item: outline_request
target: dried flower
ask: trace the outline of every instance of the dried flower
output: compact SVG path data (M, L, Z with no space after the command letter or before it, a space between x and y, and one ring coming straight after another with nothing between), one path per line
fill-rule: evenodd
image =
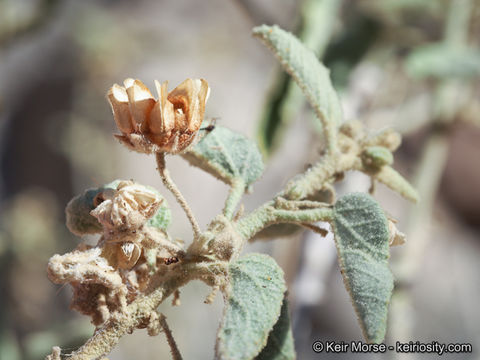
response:
M203 79L187 79L168 94L167 89L168 82L161 83L154 81L158 95L158 100L154 99L148 88L140 81L129 78L124 81L124 87L115 84L107 93L107 97L111 105L115 121L122 134L117 136L125 145L134 150L147 153L163 151L175 154L183 151L191 145L203 121L205 106L210 91L207 81Z
M106 229L115 229L119 230L140 228L147 220L155 214L163 200L153 191L131 181L120 181L116 190L107 191L103 192L104 201L99 204L90 214L96 218Z
M388 220L389 234L389 245L392 246L396 246L405 244L406 240L406 237L404 233L400 232L397 228L395 224L397 222L394 220L389 218Z

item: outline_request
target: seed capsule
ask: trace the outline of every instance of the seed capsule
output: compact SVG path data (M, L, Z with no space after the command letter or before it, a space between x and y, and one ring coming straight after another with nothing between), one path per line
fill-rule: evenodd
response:
M141 250L139 246L132 242L125 242L120 245L117 254L117 260L118 268L123 269L130 269L135 266L139 259L141 254Z
M128 147L141 152L155 152L162 151L175 154L184 151L192 144L204 118L205 106L210 91L207 81L203 79L187 79L168 94L167 89L168 82L161 83L154 81L158 95L158 100L154 99L148 88L141 81L128 78L124 82L125 88L115 84L107 94L117 126L123 135L119 137Z

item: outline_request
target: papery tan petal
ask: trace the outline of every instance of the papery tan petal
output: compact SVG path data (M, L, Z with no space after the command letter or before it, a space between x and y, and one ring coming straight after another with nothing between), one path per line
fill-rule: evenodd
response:
M168 134L174 129L175 123L175 118L173 104L167 100L167 90L168 82L166 81L160 85L159 81L155 81L155 84L159 98L152 111L149 118L148 125L149 132L153 135L159 135L163 136Z
M209 94L209 89L207 81L203 79L191 79L187 79L170 92L167 98L173 105L175 109L176 123L176 128L180 131L184 131L186 130L194 132L198 131L203 120L206 101Z
M128 78L124 80L124 86L125 88L129 88L129 87L133 86L133 85L135 81L136 80L132 78Z
M127 93L125 89L117 84L114 84L112 88L110 88L107 94L107 98L111 106L115 121L118 128L121 132L125 134L129 134L133 132L134 128L132 122L132 117L131 117Z
M130 110L135 127L136 132L144 132L147 127L147 120L156 102L154 98L149 90L142 82L138 80L134 80L129 78L125 80L125 84L129 102Z
M388 222L389 232L390 236L389 239L389 245L392 246L396 246L405 244L406 240L406 238L405 234L399 231L395 224L397 222L389 218Z

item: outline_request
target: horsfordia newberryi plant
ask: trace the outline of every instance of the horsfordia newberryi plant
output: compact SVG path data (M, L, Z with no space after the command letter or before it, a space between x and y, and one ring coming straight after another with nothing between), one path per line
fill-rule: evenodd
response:
M393 153L400 144L400 136L393 131L370 132L358 121L343 121L340 101L331 83L328 70L291 34L277 27L263 26L254 29L253 34L269 48L303 91L323 128L324 150L320 158L305 172L296 176L271 200L246 215L239 204L243 195L263 173L262 156L253 141L228 129L202 120L210 90L204 79L188 79L168 93L167 83L157 84L157 100L140 80L126 79L124 87L115 84L107 94L120 135L115 135L122 144L135 151L155 155L158 169L164 184L183 208L192 226L193 239L186 249L181 241L173 240L168 231L171 216L168 204L157 190L131 181L119 180L87 191L71 200L67 207L67 226L76 235L101 234L96 246L81 244L72 252L51 257L48 266L48 275L55 284L69 283L73 288L72 308L90 316L96 329L92 337L80 348L68 355L69 359L100 359L109 353L123 335L145 327L152 336L164 331L174 359L182 358L164 316L156 309L171 294L173 306L179 304L179 289L191 280L201 280L213 289L204 302L211 303L218 292L222 293L226 305L214 349L218 359L295 359L295 351L288 315L287 291L282 270L271 257L261 254L240 255L244 245L263 229L281 224L295 224L325 234L316 222L323 221L332 225L342 276L366 341L376 343L384 340L388 306L393 286L393 276L388 266L389 246L403 243L404 237L370 194L352 193L337 199L332 185L350 170L361 171L412 201L418 201L416 192L403 177L392 168ZM206 230L200 229L190 208L168 173L165 159L168 154L181 156L191 164L208 172L231 187L223 211L211 221ZM61 349L55 346L48 359L61 359Z

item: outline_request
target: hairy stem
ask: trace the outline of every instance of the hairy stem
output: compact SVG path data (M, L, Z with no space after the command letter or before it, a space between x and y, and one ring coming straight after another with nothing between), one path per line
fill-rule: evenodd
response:
M279 195L281 195L288 199L293 200L303 199L321 190L327 182L333 182L332 179L337 174L352 169L357 161L357 154L351 153L329 153L324 157L315 165L311 169L300 176L293 179L288 183L285 190Z
M169 172L166 167L165 156L165 152L157 152L156 155L156 160L160 176L164 184L167 188L174 196L185 212L191 224L194 234L194 239L198 239L201 235L201 231L199 226L192 211L187 202L170 176Z
M445 26L445 31L444 40L446 44L453 46L465 46L468 41L468 32L473 3L472 0L452 0L450 3L447 20Z
M118 317L114 315L106 322L101 327L97 328L93 336L81 347L75 352L70 355L69 360L88 360L100 358L109 353L118 342L123 335L132 331L136 328L150 316L151 312L155 310L170 294L190 280L190 276L186 276L184 271L178 269L162 285L150 293L140 297L130 304L127 308L127 312Z
M160 319L160 324L166 336L168 344L169 344L173 360L182 360L182 357L180 353L174 338L170 329L166 321L166 319L165 315L161 314Z
M237 230L245 240L252 238L255 234L264 228L277 223L298 223L324 221L328 221L332 219L332 209L327 207L320 207L315 209L295 210L278 209L274 207L275 203L274 201L270 201L240 220L237 225Z
M241 199L245 191L245 182L241 179L236 179L231 186L228 197L225 203L225 206L223 212L226 218L230 220L232 219L235 209L238 203Z

